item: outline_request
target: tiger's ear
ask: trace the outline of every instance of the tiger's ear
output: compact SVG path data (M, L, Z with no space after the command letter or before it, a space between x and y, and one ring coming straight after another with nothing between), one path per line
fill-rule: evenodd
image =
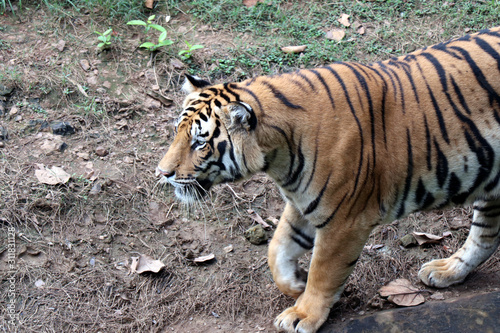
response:
M231 121L231 127L242 127L248 131L252 131L256 128L257 124L257 118L251 106L244 102L232 102L227 105Z
M182 87L182 89L185 93L189 94L193 92L198 92L202 90L202 89L211 85L208 81L202 79L196 76L188 75L190 74L185 74L185 81Z

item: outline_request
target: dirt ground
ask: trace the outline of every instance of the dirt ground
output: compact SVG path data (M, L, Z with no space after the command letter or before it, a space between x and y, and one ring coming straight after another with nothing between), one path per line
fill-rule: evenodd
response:
M252 245L244 236L244 231L256 224L259 217L271 223L279 218L283 202L275 186L262 174L246 182L220 186L213 190L211 200L194 207L183 206L174 200L171 189L158 184L153 171L173 136L172 120L176 118L182 96L178 91L183 68L171 62L154 60L146 53L135 48L138 36L122 37L119 48L96 54L96 36L84 28L91 22L85 15L47 25L44 11L32 11L19 20L9 16L0 17L0 224L0 331L42 332L273 332L272 319L294 301L279 292L273 282L266 261L267 245ZM395 306L376 294L379 287L397 278L407 278L418 287L430 291L424 295L431 302L500 289L499 251L459 286L438 291L427 288L418 281L417 273L421 264L431 259L450 255L464 242L472 213L470 209L457 209L452 211L423 213L375 229L349 281L343 297L333 310L328 321L339 324L357 316ZM398 239L414 230L440 235L450 230L451 235L434 245L403 248ZM135 273L130 270L133 257L147 255L164 263L165 267L158 273ZM36 176L36 171L55 166L63 169L72 177L65 184L43 184ZM219 48L224 37L208 29L197 36L206 48L199 54L206 59ZM194 258L214 254L214 261L195 263ZM273 228L265 232L271 237Z

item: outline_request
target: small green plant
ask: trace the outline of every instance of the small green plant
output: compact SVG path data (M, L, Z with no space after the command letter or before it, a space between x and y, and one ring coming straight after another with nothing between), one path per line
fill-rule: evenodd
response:
M157 25L154 25L153 28L160 31L161 33L159 37L158 38L158 44L157 44L150 42L146 42L142 43L139 47L141 48L145 48L152 52L156 51L157 49L161 47L166 46L173 44L173 41L171 40L166 39L167 35L167 33L166 29L161 26Z
M161 29L165 29L161 26L156 24L153 24L153 21L155 17L155 15L150 15L152 16L148 17L147 21L145 22L141 20L132 20L128 22L127 21L127 25L137 25L144 26L145 28L145 33L148 33L151 28L161 31Z
M179 51L178 55L181 56L182 60L185 60L190 59L194 50L200 49L204 47L203 45L193 45L186 41L185 42L187 49L183 49Z
M114 29L110 28L109 29L102 33L95 31L95 33L99 35L98 38L99 41L101 41L98 45L99 48L105 49L110 47L111 45L111 39L113 30Z

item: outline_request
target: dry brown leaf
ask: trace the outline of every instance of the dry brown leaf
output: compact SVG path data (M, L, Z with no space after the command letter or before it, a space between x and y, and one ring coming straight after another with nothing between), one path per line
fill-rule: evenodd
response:
M247 7L252 7L254 6L259 2L263 3L265 1L263 0L243 0L242 3Z
M334 40L338 42L344 38L345 34L345 30L341 29L332 29L326 33L326 38L331 39L329 40Z
M393 281L379 289L379 294L383 297L388 297L388 300L398 305L403 306L415 306L425 302L425 298L420 293L425 292L412 285L410 281L406 279L398 279Z
M136 270L135 271L139 274L146 272L152 272L157 273L165 266L160 260L156 260L151 257L148 255L143 254L139 257Z
M215 255L212 253L210 254L205 256L201 256L194 259L193 262L198 263L204 263L212 260L215 259Z
M342 17L338 19L338 23L339 22L346 27L349 27L351 25L349 21L349 18L351 16L344 13L340 16Z
M428 244L433 244L438 243L445 237L441 236L433 235L428 233L416 232L412 232L413 235L417 241L419 245Z
M360 26L357 30L356 28L356 32L361 35L365 34L366 31L364 27L362 26Z
M145 0L145 7L151 9L153 9L153 6L154 0Z
M61 168L55 166L49 169L45 167L35 170L35 175L40 182L44 184L52 185L61 184L68 182L71 176L67 173Z
M307 45L303 45L299 46L290 46L282 47L281 50L286 53L299 53L304 52L304 51L307 47Z

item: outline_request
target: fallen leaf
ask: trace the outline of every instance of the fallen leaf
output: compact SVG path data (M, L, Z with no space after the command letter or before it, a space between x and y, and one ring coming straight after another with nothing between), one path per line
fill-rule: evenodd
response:
M304 51L307 47L307 45L303 45L299 46L290 46L282 47L281 50L286 53L299 53L304 52Z
M415 306L425 302L425 298L420 294L427 291L420 290L416 287L412 285L410 281L406 279L397 279L392 281L387 285L379 289L379 294L383 297L388 297L388 300L398 305L403 306Z
M71 176L67 173L61 168L55 166L49 169L45 167L43 169L39 169L35 170L35 175L40 182L44 184L52 185L61 184L68 182Z
M444 237L445 236L439 236L427 233L417 232L412 232L413 235L417 241L419 245L430 244L435 244L440 242Z
M247 7L251 7L255 6L258 2L264 3L263 2L266 0L242 0L243 5L245 5Z
M224 252L228 253L233 251L233 245L229 245L223 248Z
M152 0L145 0L145 7L149 9L153 9L153 5L154 1Z
M357 30L356 28L356 32L361 35L365 34L366 31L364 27L362 26L360 26Z
M338 23L339 22L346 27L349 27L351 25L349 21L349 17L351 16L343 13L341 16L342 17L338 19Z
M137 265L135 272L139 274L146 272L152 272L157 273L165 266L160 260L156 260L151 257L147 255L144 254L139 257Z
M338 42L343 39L345 35L345 31L342 29L332 29L326 33L326 37L327 39L334 40Z
M216 258L215 257L215 256L212 252L211 254L204 256L196 257L198 258L193 259L193 262L197 263L201 263L208 262Z
M185 64L179 60L175 58L171 58L170 63L174 69L183 69L185 66Z

